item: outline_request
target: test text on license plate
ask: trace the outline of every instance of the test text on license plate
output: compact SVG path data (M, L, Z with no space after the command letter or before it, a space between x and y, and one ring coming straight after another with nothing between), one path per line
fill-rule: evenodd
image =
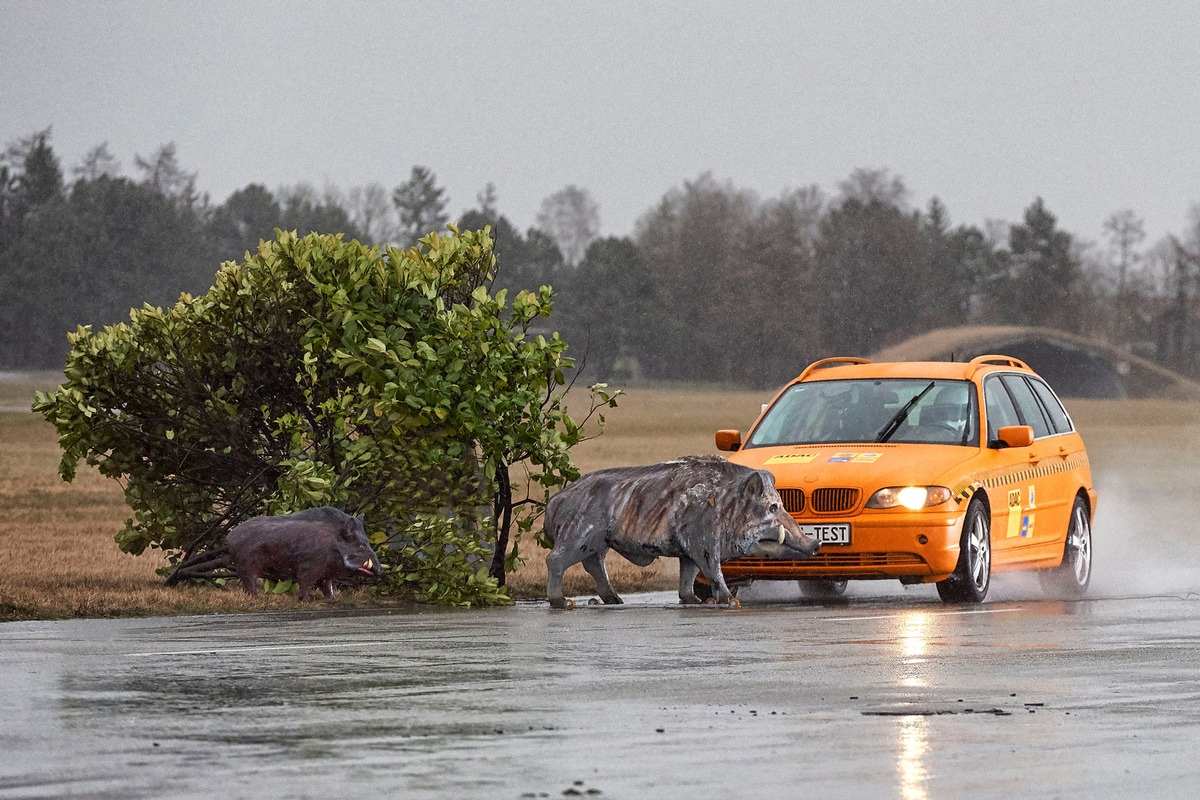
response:
M814 538L822 545L850 545L851 525L847 523L838 524L826 524L822 525L808 524L800 525L802 531L807 535Z

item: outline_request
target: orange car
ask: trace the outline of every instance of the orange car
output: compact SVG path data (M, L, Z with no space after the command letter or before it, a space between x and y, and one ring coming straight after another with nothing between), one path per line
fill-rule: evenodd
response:
M1051 387L1024 363L1011 357L987 355L969 361L874 363L858 358L829 358L810 365L768 404L744 440L737 430L717 432L717 449L732 452L731 461L772 472L787 512L823 544L819 553L808 560L735 559L722 566L730 585L758 579L797 579L812 593L842 593L848 580L897 578L904 584L933 582L945 602L982 602L988 591L992 573L1020 569L1040 570L1046 584L1056 592L1081 596L1091 575L1091 525L1097 501L1084 444Z

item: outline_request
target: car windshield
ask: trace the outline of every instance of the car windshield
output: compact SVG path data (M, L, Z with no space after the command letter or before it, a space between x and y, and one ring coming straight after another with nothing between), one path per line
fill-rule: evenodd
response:
M967 381L923 379L865 379L803 382L792 386L774 403L747 440L747 447L827 443L877 443L882 442L978 445L978 415L973 384Z

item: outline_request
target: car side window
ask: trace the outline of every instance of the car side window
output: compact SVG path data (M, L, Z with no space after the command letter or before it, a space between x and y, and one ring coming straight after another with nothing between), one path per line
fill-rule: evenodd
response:
M1046 383L1035 378L1030 377L1026 379L1033 389L1050 419L1051 426L1056 433L1067 433L1073 430L1072 424L1061 403Z
M988 426L988 441L996 440L997 430L1002 427L1022 424L1014 404L1008 393L997 378L989 378L985 383L984 389Z
M1023 424L1032 426L1035 438L1040 438L1048 436L1052 433L1051 427L1041 406L1028 383L1021 375L1008 374L1001 376L1001 382L1009 391L1016 405Z

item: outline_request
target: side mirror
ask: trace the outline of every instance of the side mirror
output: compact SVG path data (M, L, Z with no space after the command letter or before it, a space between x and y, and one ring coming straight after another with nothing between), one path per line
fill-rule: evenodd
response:
M1001 427L997 431L997 439L989 443L990 447L998 448L1003 447L1027 447L1033 444L1034 434L1032 427L1023 425Z
M715 438L716 448L720 451L737 451L740 447L742 443L740 430L721 430L716 432Z

